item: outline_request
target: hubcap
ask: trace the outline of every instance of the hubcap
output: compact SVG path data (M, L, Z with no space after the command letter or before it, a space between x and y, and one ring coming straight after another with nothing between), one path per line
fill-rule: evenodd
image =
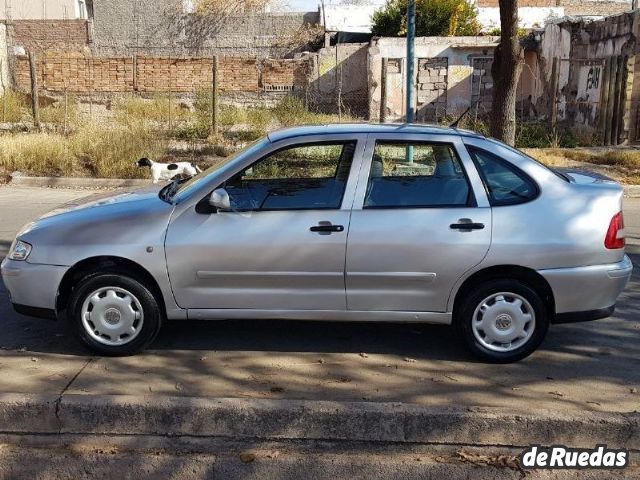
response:
M510 352L524 345L531 337L535 328L535 312L530 303L523 297L517 294L506 292L500 292L489 296L479 303L473 314L472 323L472 330L475 337L483 346L490 350L500 352Z
M127 344L136 338L142 329L144 317L142 307L138 299L127 290L117 287L104 287L95 291L88 296L83 304L81 312L83 328L95 340L105 345L112 346L119 346Z

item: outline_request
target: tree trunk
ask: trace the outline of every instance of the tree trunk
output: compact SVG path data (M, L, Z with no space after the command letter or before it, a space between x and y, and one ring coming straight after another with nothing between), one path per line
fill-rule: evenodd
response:
M494 53L494 58L492 66L493 88L493 93L491 123L491 133L493 137L511 145L515 145L516 121L516 100L518 83L522 69L523 51L518 36L518 0L499 0L501 24L501 40Z

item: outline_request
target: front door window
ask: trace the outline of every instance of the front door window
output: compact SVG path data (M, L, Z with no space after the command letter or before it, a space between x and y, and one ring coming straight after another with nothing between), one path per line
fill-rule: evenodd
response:
M260 160L225 182L224 187L229 194L232 209L244 211L332 209L340 209L355 149L355 141L342 143L319 143L291 146L277 151Z

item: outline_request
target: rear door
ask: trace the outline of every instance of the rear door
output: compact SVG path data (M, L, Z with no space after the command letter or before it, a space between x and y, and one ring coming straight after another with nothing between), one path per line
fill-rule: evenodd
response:
M445 312L449 295L456 281L467 271L480 263L487 253L491 242L492 214L481 180L460 138L452 135L369 135L359 178L348 238L346 262L347 309L358 311L392 311Z

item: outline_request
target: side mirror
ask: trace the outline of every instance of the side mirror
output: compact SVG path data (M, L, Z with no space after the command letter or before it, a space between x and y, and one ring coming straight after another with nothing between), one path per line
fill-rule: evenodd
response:
M209 198L209 205L217 210L227 211L231 209L230 198L228 192L223 188L218 188L212 192Z

